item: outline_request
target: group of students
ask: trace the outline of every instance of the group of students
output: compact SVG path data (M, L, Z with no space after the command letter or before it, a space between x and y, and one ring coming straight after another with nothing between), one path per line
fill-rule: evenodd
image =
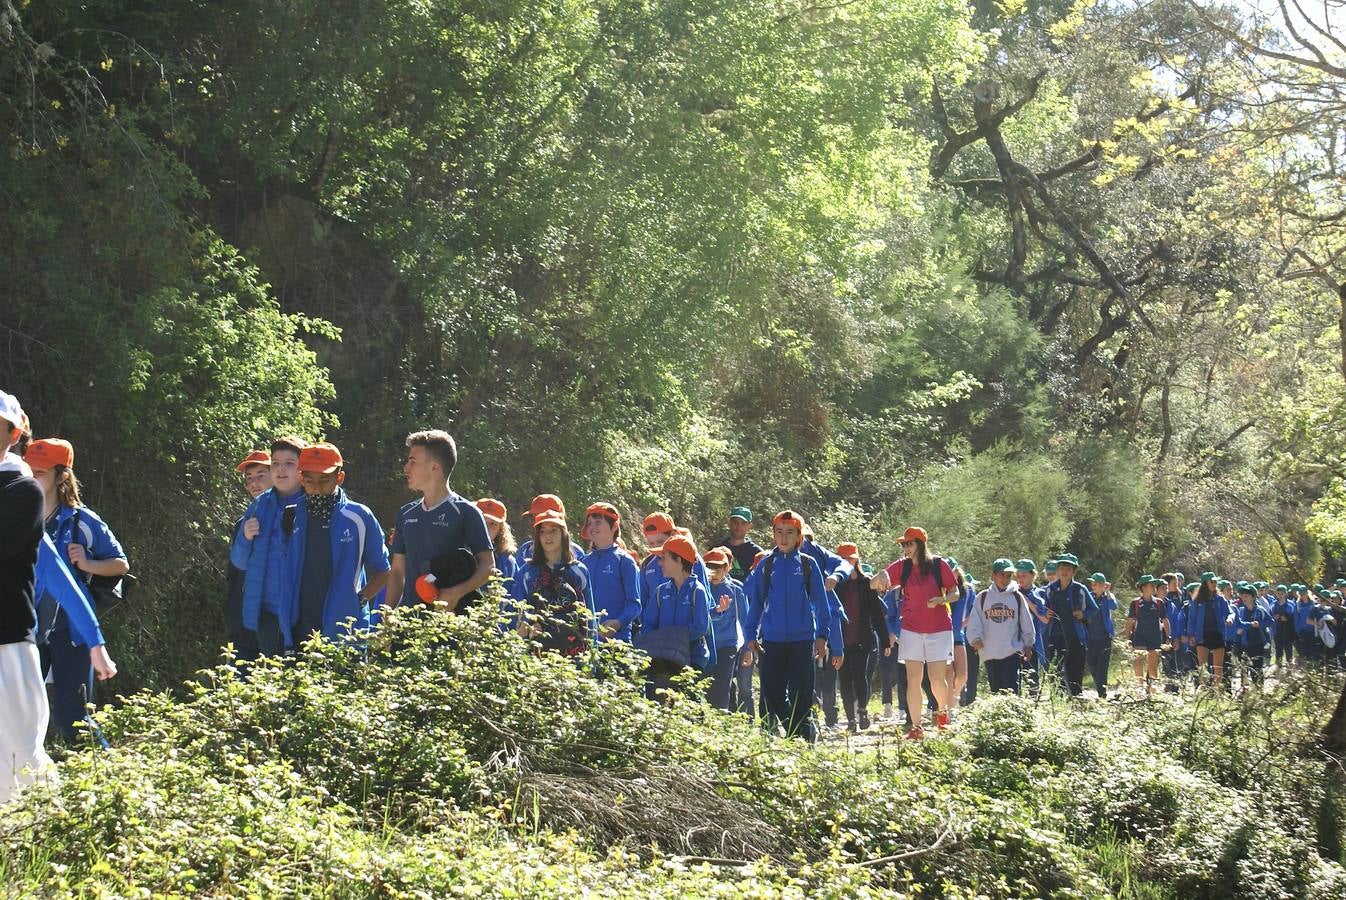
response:
M984 589L954 558L932 555L925 530L909 527L898 540L901 557L876 571L863 561L854 542L825 549L801 515L789 509L773 515L768 549L752 541L753 513L745 506L731 510L726 532L705 549L667 513L653 512L641 521L644 556L624 546L621 513L611 502L589 503L574 541L564 502L553 493L536 496L528 508L530 538L517 547L503 502L465 499L450 488L458 448L449 433L435 430L408 434L403 472L417 498L400 508L388 539L372 510L347 496L344 458L337 446L284 436L236 465L251 499L230 541L226 625L238 660L293 653L311 637L360 641L387 607L417 603L460 614L481 600L493 577L504 584L500 624L531 640L535 653L556 652L585 665L602 641L628 641L648 654L645 689L651 699L688 669L701 674L711 704L750 715L810 741L817 740L816 704L827 726L838 727L837 692L852 732L870 728L870 697L879 681L885 716L892 716L895 695L910 739L923 738L927 705L934 728L947 728L956 708L974 700L983 666L990 691L1038 691L1050 670L1078 697L1086 668L1105 697L1118 602L1102 572L1076 581L1081 562L1069 552L1045 563L1043 584L1033 559L996 559ZM126 575L127 557L104 521L81 503L71 443L57 438L33 441L17 398L0 392L0 424L8 441L0 471L4 549L0 619L0 676L6 685L0 748L0 800L48 762L42 747L49 712L60 734L72 741L91 694L92 680L116 674L99 629L91 580ZM1277 662L1327 660L1340 664L1341 591L1319 586L1230 583L1208 572L1186 586L1180 573L1141 578L1124 622L1137 677L1146 690L1192 673L1221 685L1228 654L1246 661L1256 684L1274 647Z

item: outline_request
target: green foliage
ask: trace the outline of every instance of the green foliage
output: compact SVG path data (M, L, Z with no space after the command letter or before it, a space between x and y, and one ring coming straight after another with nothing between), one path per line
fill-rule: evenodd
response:
M640 695L637 658L624 644L603 645L595 662L609 675L599 680L553 654L534 655L513 632L500 632L484 607L468 618L399 611L366 651L313 641L295 661L207 671L185 700L146 692L99 716L114 749L69 754L60 765L61 783L28 791L0 825L0 878L20 893L263 893L305 895L509 894L526 878L530 894L547 896L580 886L600 895L865 896L920 892L962 896L1227 896L1331 896L1346 883L1340 864L1294 849L1314 846L1316 824L1304 808L1321 795L1319 766L1297 750L1315 718L1304 712L1325 701L1338 684L1303 682L1256 703L1210 697L1195 711L1186 700L1067 707L992 697L966 710L953 737L914 745L889 737L864 751L786 741L704 706L693 689L652 705Z

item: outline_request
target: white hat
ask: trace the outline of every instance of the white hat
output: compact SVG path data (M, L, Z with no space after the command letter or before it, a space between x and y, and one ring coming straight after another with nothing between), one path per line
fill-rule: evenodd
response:
M26 420L18 399L13 395L0 390L0 419L7 420L14 428L21 428Z

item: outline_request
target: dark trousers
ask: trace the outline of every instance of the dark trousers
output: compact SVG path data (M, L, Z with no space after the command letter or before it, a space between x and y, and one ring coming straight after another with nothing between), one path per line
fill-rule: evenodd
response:
M255 638L255 645L259 654L271 656L282 655L286 649L280 627L278 615L263 609L259 612L258 629L254 632Z
M717 647L717 661L709 672L710 682L708 689L708 700L713 707L726 711L732 711L732 691L739 659L734 647Z
M814 693L815 667L813 656L813 640L790 642L764 642L759 664L761 693L768 713L773 722L781 722L785 727L787 735L803 737L810 742L816 741L816 729L811 713Z
M1016 654L1002 659L986 659L985 663L988 685L988 689L993 693L1009 692L1018 695L1020 690L1021 656Z
M737 653L735 657L735 674L733 688L733 703L736 710L746 715L751 719L754 714L753 675L756 663L745 666L741 665L743 653Z
M74 643L69 629L58 624L51 634L47 643L39 646L39 652L44 679L50 672L52 683L50 690L50 720L60 737L67 743L75 743L78 736L76 725L84 720L88 712L86 704L93 702L94 675L88 647Z
M1294 654L1294 636L1291 630L1291 624L1277 622L1274 638L1275 661L1277 665L1293 662Z
M869 663L875 651L860 644L846 647L842 669L838 672L841 695L848 723L855 723L858 714L862 720L868 721L867 709L870 698Z
M1082 682L1086 664L1086 656L1085 645L1074 639L1062 637L1052 653L1051 665L1054 671L1058 672L1070 696L1079 696L1082 692Z
M830 653L819 666L815 661L816 669L814 683L814 699L823 712L824 720L828 726L835 726L838 722L837 697L837 670L832 667L832 659Z
M1320 656L1320 643L1314 631L1307 630L1297 634L1295 644L1296 651L1302 662L1315 662Z
M969 643L966 647L967 671L967 678L959 702L960 706L967 706L976 700L981 664L980 656Z
M872 696L875 691L874 682L876 673L879 681L879 690L882 703L888 707L894 703L894 688L897 683L899 670L905 668L898 662L895 647L892 653L887 657L876 651L870 655L870 691Z
M1027 682L1030 696L1038 698L1041 688L1045 665L1045 655L1038 652L1035 646L1030 662L1024 664L1023 671L1023 676Z
M1107 698L1106 682L1110 664L1112 648L1111 639L1104 637L1098 637L1091 640L1085 651L1087 666L1100 698Z

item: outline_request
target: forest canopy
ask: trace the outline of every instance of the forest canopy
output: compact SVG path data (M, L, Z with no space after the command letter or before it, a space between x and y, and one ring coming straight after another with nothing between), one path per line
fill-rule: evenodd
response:
M332 439L346 453L350 491L387 520L408 495L399 474L404 434L426 426L448 428L463 448L454 488L522 508L536 492L611 501L631 516L661 508L710 537L732 505L805 510L825 541L854 540L874 559L890 554L893 528L918 519L969 567L982 571L993 557L1071 551L1119 581L1154 568L1212 568L1309 583L1340 572L1346 555L1343 380L1346 350L1343 8L1205 2L663 0L634 4L597 0L197 2L173 0L37 4L0 0L0 273L5 287L0 384L22 397L38 435L74 441L88 498L123 538L143 588L108 627L133 683L169 685L215 655L226 538L243 505L232 464L280 432Z

